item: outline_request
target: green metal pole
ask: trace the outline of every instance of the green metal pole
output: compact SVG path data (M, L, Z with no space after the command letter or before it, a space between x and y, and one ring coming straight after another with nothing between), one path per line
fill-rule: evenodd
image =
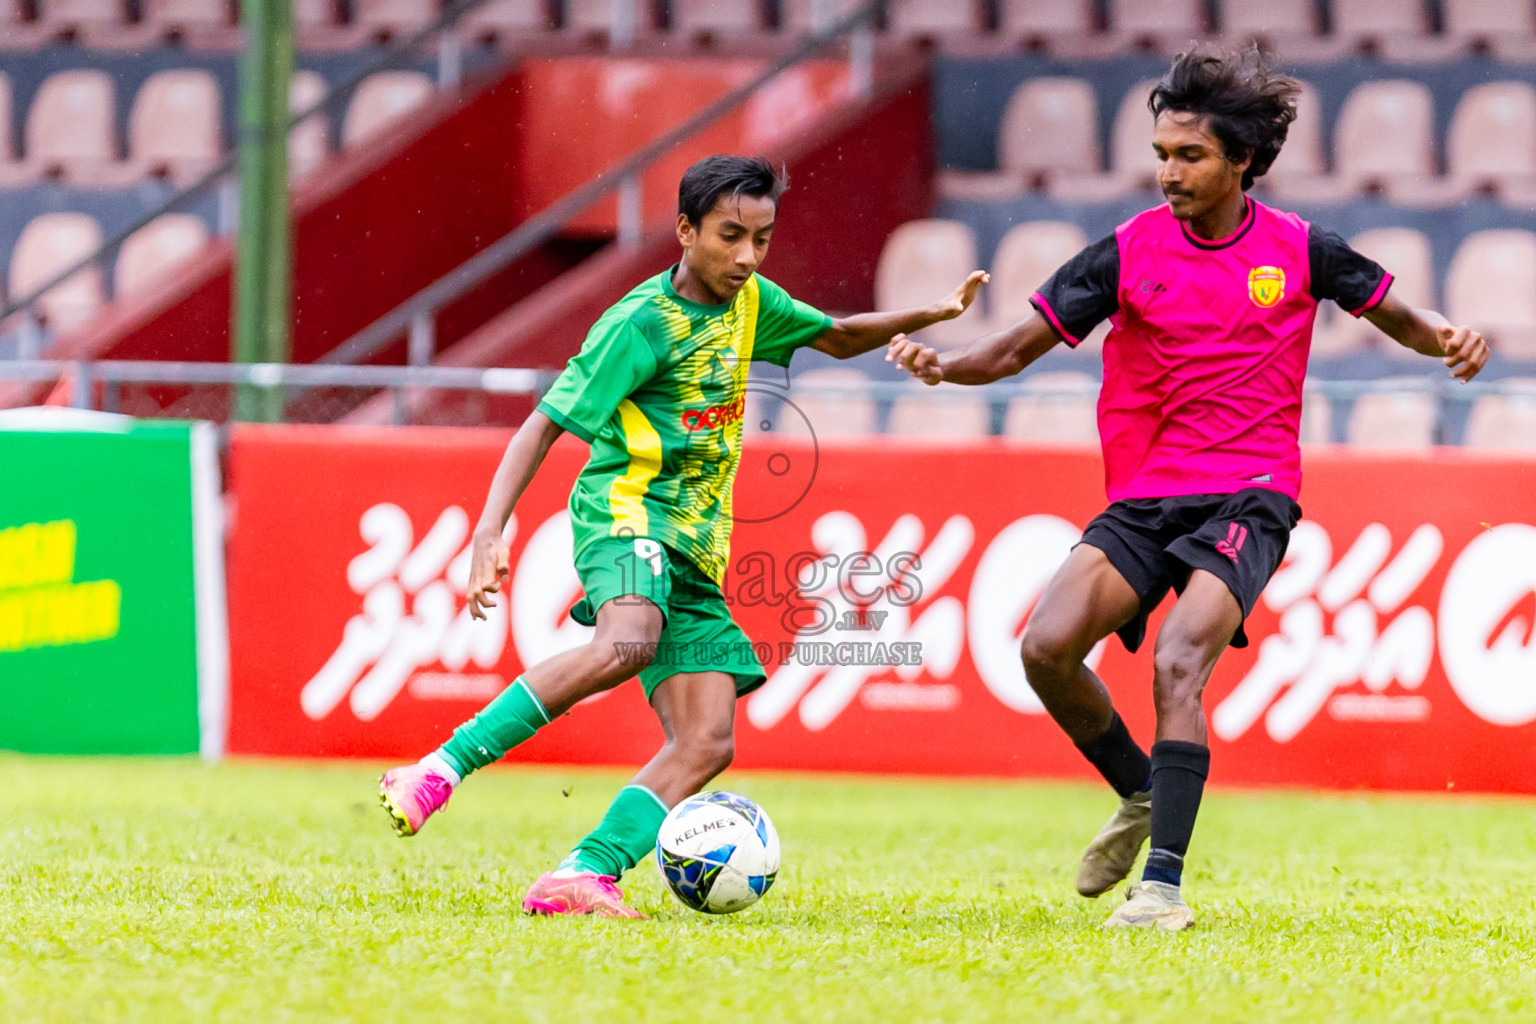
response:
M246 43L241 67L239 165L241 195L232 322L232 361L286 363L289 355L288 334L290 299L289 220L288 215L286 126L288 86L293 64L291 0L246 0L242 5ZM283 410L282 388L237 388L235 415L240 420L279 421Z

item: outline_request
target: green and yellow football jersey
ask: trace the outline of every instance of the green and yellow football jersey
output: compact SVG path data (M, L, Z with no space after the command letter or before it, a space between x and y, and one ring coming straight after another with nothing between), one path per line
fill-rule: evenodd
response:
M537 408L560 426L589 443L592 452L573 489L569 503L576 553L600 537L631 535L656 539L688 558L717 584L722 583L729 560L733 482L739 463L749 361L762 360L786 366L794 350L812 343L831 326L831 319L761 276L750 277L731 303L705 306L680 296L672 286L672 269L642 283L602 315Z

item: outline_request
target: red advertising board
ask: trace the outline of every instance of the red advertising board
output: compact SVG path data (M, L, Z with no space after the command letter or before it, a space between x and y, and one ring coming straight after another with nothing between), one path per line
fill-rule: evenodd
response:
M1088 769L1026 686L1017 651L1022 625L1049 577L1104 500L1097 452L1028 448L997 440L960 446L873 441L811 444L764 435L749 440L738 484L732 574L725 587L735 613L767 659L768 683L738 707L739 767L1004 775L1085 775ZM1509 791L1536 791L1536 460L1444 452L1381 456L1315 449L1305 456L1304 514L1284 564L1249 621L1250 647L1225 653L1207 693L1215 776L1222 783ZM556 446L513 517L510 594L489 622L472 622L463 609L464 544L508 435L494 431L238 427L232 440L233 531L229 550L232 680L229 750L237 753L414 758L433 748L522 669L590 636L566 614L579 595L563 504L586 449L570 439ZM511 756L523 760L639 764L661 739L635 682L579 707ZM1136 736L1151 741L1151 640L1133 656L1111 637L1093 657Z

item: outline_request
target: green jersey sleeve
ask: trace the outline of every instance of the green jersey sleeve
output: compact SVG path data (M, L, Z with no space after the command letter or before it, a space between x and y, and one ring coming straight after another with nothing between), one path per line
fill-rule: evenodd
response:
M759 302L752 358L787 367L794 350L814 343L832 324L831 317L809 305L792 298L784 289L759 275L757 279L759 290Z
M658 364L654 351L644 334L625 316L605 316L595 323L578 354L571 360L536 407L565 430L591 443L623 401L656 373Z

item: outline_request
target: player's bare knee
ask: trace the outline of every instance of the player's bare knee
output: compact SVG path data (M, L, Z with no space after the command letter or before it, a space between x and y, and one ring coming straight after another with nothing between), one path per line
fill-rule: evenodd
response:
M1195 645L1175 641L1170 643L1160 642L1154 654L1154 699L1159 713L1180 711L1200 707L1204 687L1208 677L1208 660L1203 652Z
M703 730L678 737L676 744L678 752L698 778L700 784L724 772L732 763L734 756L734 739L732 733L709 730Z
M1020 652L1027 677L1032 686L1049 686L1075 676L1077 665L1082 661L1066 640L1047 631L1027 626L1021 641Z

